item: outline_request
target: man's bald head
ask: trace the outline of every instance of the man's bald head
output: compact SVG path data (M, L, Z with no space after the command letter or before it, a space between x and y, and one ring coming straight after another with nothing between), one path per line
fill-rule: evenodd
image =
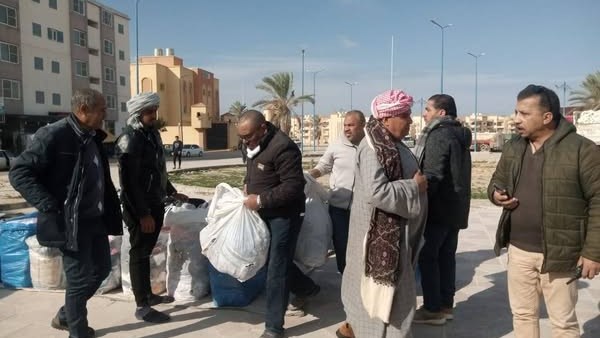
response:
M249 123L254 127L260 126L266 122L264 115L260 112L256 110L246 110L240 117L239 122L240 126L242 124Z
M256 110L246 110L241 116L237 127L238 135L246 145L249 149L253 149L257 146L264 135L266 134L267 128L266 120L263 114Z

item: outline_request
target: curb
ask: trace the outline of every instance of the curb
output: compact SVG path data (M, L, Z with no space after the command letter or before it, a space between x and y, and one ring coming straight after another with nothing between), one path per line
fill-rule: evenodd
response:
M0 210L5 211L13 210L18 209L30 208L32 206L25 201L21 201L19 202L14 202L10 203L0 204Z

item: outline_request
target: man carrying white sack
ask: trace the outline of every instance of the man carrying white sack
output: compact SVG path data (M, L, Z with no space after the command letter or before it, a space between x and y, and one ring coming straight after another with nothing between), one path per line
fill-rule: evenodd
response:
M292 140L271 123L267 122L262 114L255 110L248 110L241 115L237 129L239 137L243 140L247 154L247 172L244 180L247 197L244 203L247 208L257 211L270 230L270 245L267 266L266 299L267 307L264 332L259 338L282 338L284 319L290 291L296 295L303 298L315 295L321 289L311 279L303 274L293 262L297 238L302 224L305 209L304 178L300 150Z
M336 255L337 269L342 275L346 264L346 250L348 238L348 231L350 219L350 208L355 180L356 154L358 146L364 137L364 129L366 122L364 115L360 110L353 110L346 113L344 121L344 136L329 146L315 168L309 171L310 175L315 178L331 173L330 180L331 197L329 199L329 213L333 227L333 243Z

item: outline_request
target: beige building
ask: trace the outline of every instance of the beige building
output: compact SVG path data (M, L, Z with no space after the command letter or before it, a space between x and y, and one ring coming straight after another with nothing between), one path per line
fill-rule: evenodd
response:
M228 135L235 132L233 123L221 121L219 115L219 81L211 72L198 68L188 68L184 66L183 60L175 55L173 49L169 48L164 49L156 48L153 56L143 56L139 58L139 92L157 92L161 100L158 117L166 123L161 134L164 143L171 143L177 135L186 144L196 144L207 150L216 149L224 149L234 147ZM136 77L136 64L134 63L129 66L132 80L131 93L135 95L137 88L135 81Z
M477 133L502 133L506 134L515 133L515 128L514 119L513 115L486 115L482 113L478 113L476 119L474 114L464 117L464 123L473 131L475 131L475 123L477 126Z

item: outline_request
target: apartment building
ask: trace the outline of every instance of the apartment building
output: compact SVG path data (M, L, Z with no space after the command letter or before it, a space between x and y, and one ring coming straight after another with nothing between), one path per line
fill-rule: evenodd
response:
M17 152L22 150L38 128L66 116L71 111L70 98L76 89L89 87L104 93L107 103L107 112L105 128L112 136L119 133L125 125L127 114L126 109L122 109L130 96L129 79L129 20L128 16L99 2L91 0L0 0L0 77L1 81L0 104L4 103L4 116L0 118L0 146Z
M214 74L206 70L195 67L189 68L184 66L184 61L175 55L174 48L155 48L153 56L140 56L137 63L130 64L130 73L134 84L139 68L139 92L157 92L161 101L157 116L165 123L161 135L164 143L171 143L176 135L186 144L196 144L207 149L221 149L232 148L238 144L231 144L228 135L236 132L232 129L234 125L220 120L219 89L219 81ZM137 85L131 85L131 95L135 95L137 91Z

